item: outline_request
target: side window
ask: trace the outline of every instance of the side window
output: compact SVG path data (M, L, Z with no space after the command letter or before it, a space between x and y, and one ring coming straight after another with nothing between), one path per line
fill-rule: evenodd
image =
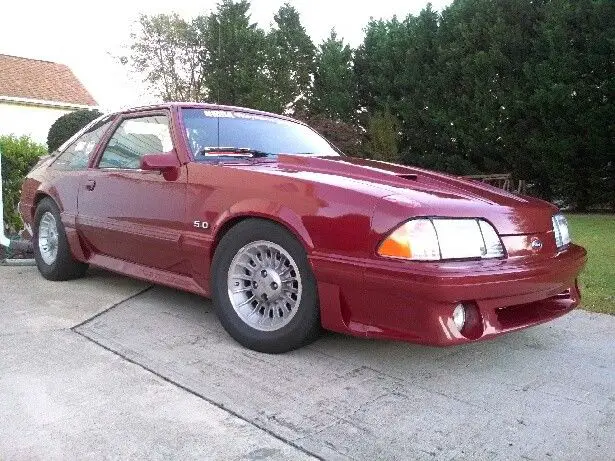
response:
M79 170L86 169L97 144L99 143L102 137L112 124L112 120L104 119L99 122L94 124L88 129L62 152L53 164L53 168L65 170Z
M156 115L124 120L118 127L109 141L103 153L99 164L99 168L139 169L141 157L148 154L157 154L171 151L173 147L169 127L168 117L162 115Z

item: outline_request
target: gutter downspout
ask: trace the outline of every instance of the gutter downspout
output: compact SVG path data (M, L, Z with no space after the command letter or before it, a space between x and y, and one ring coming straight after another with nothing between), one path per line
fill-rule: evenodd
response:
M1 183L2 161L2 154L0 150L0 244L10 250L16 250L27 251L32 249L32 244L30 241L22 240L11 240L5 235L4 218L3 209L4 211L3 192ZM34 265L34 260L30 259L8 259L3 262L8 265Z

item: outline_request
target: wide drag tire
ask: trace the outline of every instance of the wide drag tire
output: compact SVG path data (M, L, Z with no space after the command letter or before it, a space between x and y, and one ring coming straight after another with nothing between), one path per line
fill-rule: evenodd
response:
M64 227L61 221L59 209L53 200L45 197L38 205L35 213L32 239L35 261L40 272L46 279L54 281L63 281L83 277L89 265L75 260L71 254Z
M309 264L304 248L286 229L270 221L259 219L249 219L240 222L226 233L216 249L212 264L212 293L214 305L222 325L235 340L247 348L266 353L283 353L305 345L315 339L320 331L320 319L316 281Z

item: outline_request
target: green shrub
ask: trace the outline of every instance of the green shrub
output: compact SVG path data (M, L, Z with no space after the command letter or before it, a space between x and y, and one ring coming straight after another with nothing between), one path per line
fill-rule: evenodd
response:
M82 128L90 122L103 114L97 110L91 110L83 109L68 113L60 117L54 122L49 131L47 139L48 151L52 152L59 148L62 144Z
M18 138L9 134L9 136L0 136L0 155L2 155L2 180L3 200L4 210L3 210L5 226L9 233L13 233L20 229L22 224L16 209L17 204L19 200L21 185L25 176L29 171L37 162L41 156L46 154L45 146L36 143L26 136Z

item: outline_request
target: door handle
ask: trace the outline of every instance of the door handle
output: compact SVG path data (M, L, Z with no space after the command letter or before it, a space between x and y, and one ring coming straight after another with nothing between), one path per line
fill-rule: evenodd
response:
M96 185L96 181L94 180L87 180L86 184L85 186L87 190L92 191L93 191Z

